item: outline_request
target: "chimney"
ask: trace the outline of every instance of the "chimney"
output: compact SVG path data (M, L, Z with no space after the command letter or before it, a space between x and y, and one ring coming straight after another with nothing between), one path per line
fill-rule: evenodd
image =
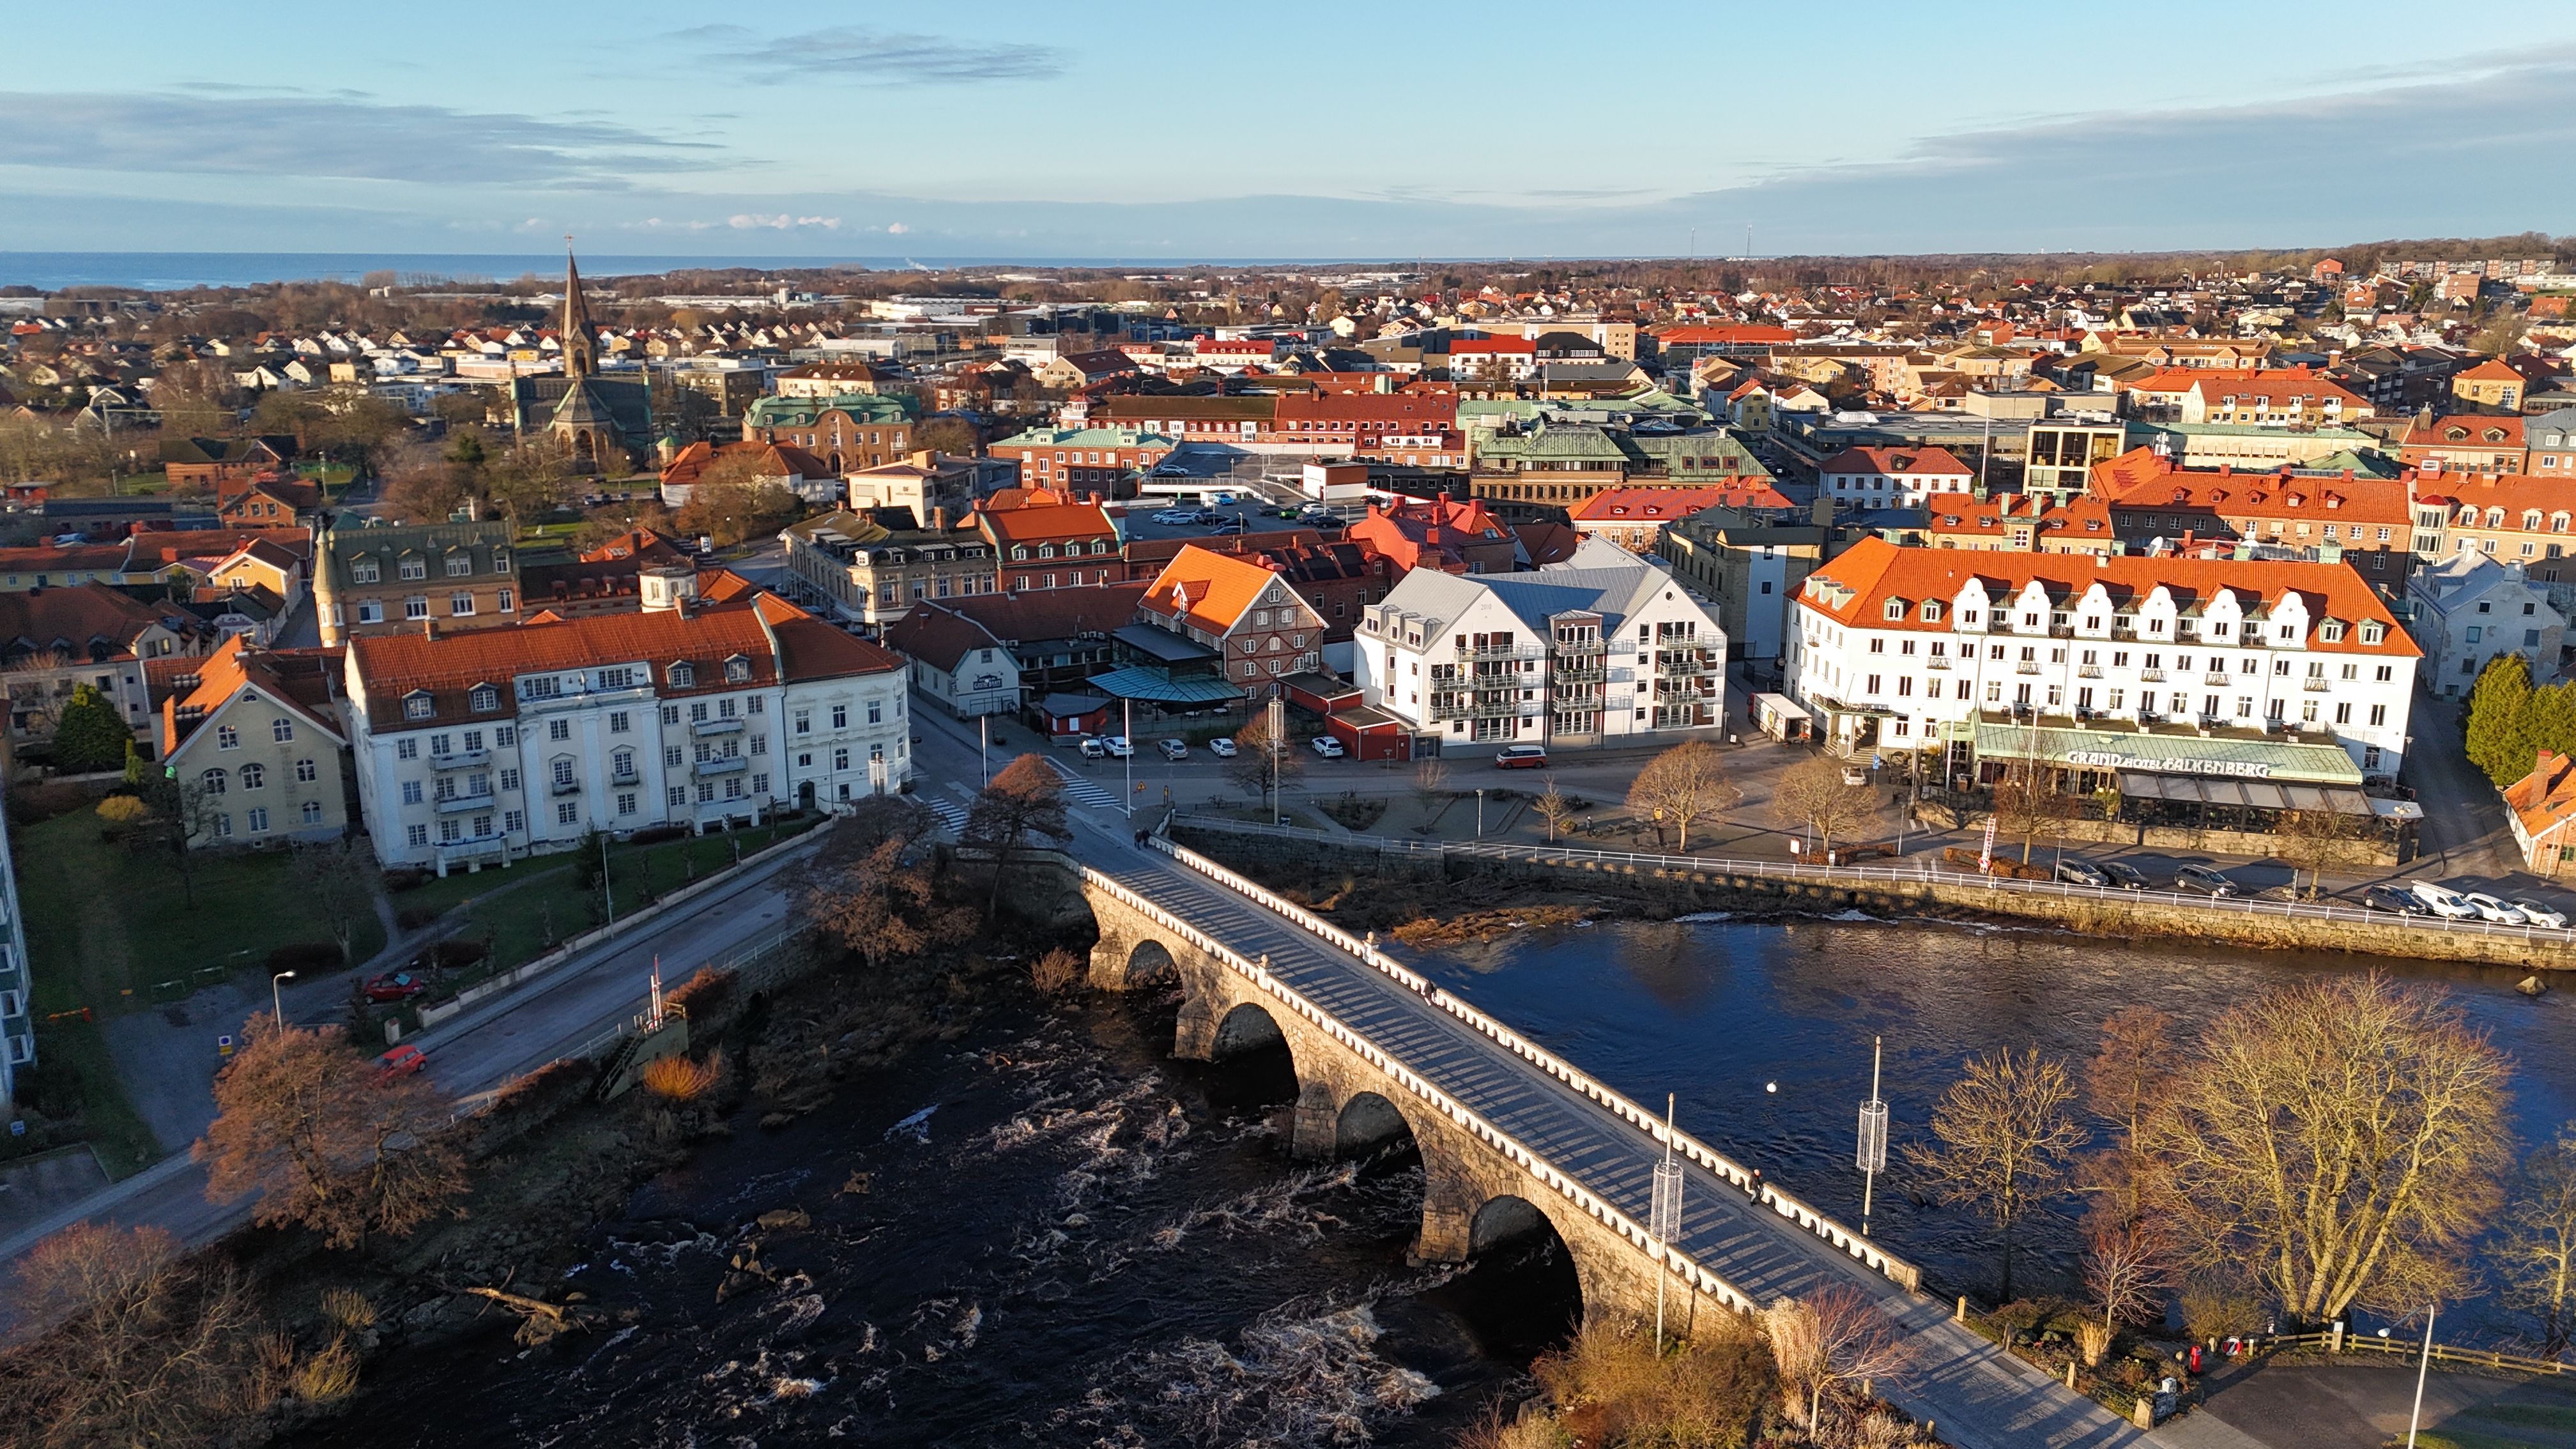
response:
M945 505L935 505L930 509L929 528L935 532L945 532L948 528L948 514Z
M422 637L426 640L434 640L438 637L436 623L432 618L424 617L422 621Z

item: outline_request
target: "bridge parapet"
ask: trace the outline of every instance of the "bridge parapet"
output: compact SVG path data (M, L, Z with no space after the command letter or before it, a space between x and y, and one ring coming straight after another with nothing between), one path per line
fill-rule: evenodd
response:
M1312 1032L1318 1033L1370 1068L1388 1085L1428 1108L1446 1128L1464 1134L1575 1209L1577 1213L1692 1289L1733 1311L1750 1313L1762 1305L1686 1253L1658 1242L1642 1224L1463 1103L1413 1071L1362 1034L1265 969L1107 875L1085 865L1080 872L1085 888L1103 895L1188 946ZM1426 1206L1426 1222L1459 1215L1456 1203L1438 1199ZM1222 1011L1201 1008L1208 1025L1199 1034L1211 1039ZM1651 1266L1644 1301L1652 1302ZM1464 1234L1462 1216L1449 1233ZM1186 1006L1183 1035L1192 1035ZM1427 1160L1433 1145L1423 1142ZM1354 940L1347 949L1366 945Z
M1243 876L1158 834L1148 842L1191 870L1259 904L1432 1001L1455 1018L1586 1097L1663 1145L1668 1135L1661 1118L1526 1039L1506 1025L1444 991L1437 991L1427 977L1387 957L1372 939L1362 940ZM1767 1180L1760 1185L1758 1200L1773 1212L1833 1246L1847 1256L1912 1291L1921 1291L1921 1269ZM1691 1135L1675 1130L1668 1137L1676 1153L1744 1192L1754 1192L1752 1174L1744 1166Z

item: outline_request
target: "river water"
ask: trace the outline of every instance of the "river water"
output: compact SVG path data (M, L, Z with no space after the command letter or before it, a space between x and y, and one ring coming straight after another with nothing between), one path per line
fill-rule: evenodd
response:
M1002 1016L955 1046L923 1048L780 1132L759 1132L750 1119L635 1195L622 1219L601 1226L571 1281L604 1309L635 1311L633 1327L520 1350L503 1322L458 1345L393 1355L350 1417L297 1435L308 1446L901 1444L1204 1445L1442 1444L1502 1394L1573 1311L1571 1268L1547 1245L1463 1269L1407 1267L1403 1251L1418 1222L1420 1167L1405 1154L1319 1168L1287 1161L1273 1119L1294 1094L1283 1052L1211 1067L1168 1061L1173 1002L1128 998ZM1964 1056L2008 1044L2079 1058L2120 1005L2151 1003L2196 1024L2264 986L2355 962L2074 938L2040 931L1849 921L1753 924L1704 919L1536 932L1418 960L1447 985L1642 1101L1677 1093L1682 1125L1838 1213L1858 1218L1862 1185L1850 1162L1855 1105L1867 1094L1872 1034L1884 1035L1895 1142L1914 1140ZM2514 1117L2527 1141L2576 1115L2566 1071L2576 1014L2563 993L2525 1000L2504 971L2404 966L2396 974L2439 983L2518 1058ZM1987 1289L1995 1267L1980 1223L1909 1198L1900 1165L1875 1195L1873 1228L1948 1291ZM2072 1230L2062 1222L2032 1231L2021 1268L2031 1289L2072 1285ZM760 1236L764 1273L718 1299L753 1218L777 1207L804 1208L813 1225Z

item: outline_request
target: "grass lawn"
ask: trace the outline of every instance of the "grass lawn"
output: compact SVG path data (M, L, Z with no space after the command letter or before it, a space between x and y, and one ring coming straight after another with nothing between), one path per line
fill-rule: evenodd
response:
M149 1007L162 983L205 984L204 972L239 972L259 969L270 949L291 943L330 941L324 921L296 891L285 852L200 853L194 865L194 906L166 853L137 853L101 839L102 820L83 809L12 833L37 1010L56 1013L86 1005L103 1014ZM352 948L361 961L382 947L382 931L372 912L361 921Z
M490 938L494 948L489 971L506 971L599 924L596 893L585 889L569 855L551 855L500 870L452 874L393 897L398 909L463 907L462 937ZM814 826L814 817L730 833L688 837L645 845L611 845L610 873L620 917L642 908L647 890L657 897L733 865L737 842L745 857ZM450 986L468 986L484 972L450 979Z
M80 1122L108 1177L121 1180L158 1159L162 1153L150 1130L127 1100L118 1070L97 1024L70 1018L38 1028L38 1060L48 1072L70 1071L80 1082L82 1098Z

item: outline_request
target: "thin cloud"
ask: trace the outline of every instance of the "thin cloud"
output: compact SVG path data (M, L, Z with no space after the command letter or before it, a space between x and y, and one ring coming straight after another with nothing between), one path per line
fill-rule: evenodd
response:
M713 47L709 59L755 74L776 79L825 80L838 79L902 85L941 85L1052 78L1066 71L1067 53L1055 47L1020 43L972 44L934 36L839 26L764 38L740 26L716 25L680 32L671 38L686 44Z
M22 166L73 170L329 178L448 184L597 184L633 170L676 171L706 166L711 145L677 141L613 122L465 111L441 106L378 103L339 95L0 92L0 133L10 137L0 161Z

